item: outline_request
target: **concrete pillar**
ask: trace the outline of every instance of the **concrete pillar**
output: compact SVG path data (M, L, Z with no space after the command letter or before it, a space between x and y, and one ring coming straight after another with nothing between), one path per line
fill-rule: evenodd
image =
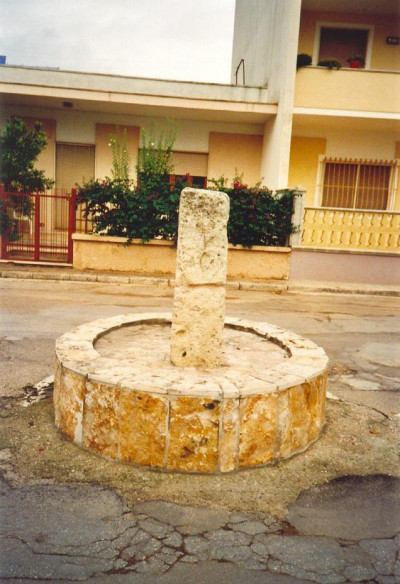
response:
M289 244L292 248L301 246L302 240L303 231L304 211L304 203L306 194L306 190L304 186L299 186L295 188L296 192L296 195L294 199L294 211L292 217L292 225L296 227L296 231L292 234L291 233Z
M171 361L178 367L215 367L221 362L222 339L225 315L225 291L227 264L227 224L229 213L229 197L223 192L187 188L182 191L180 202L176 276L171 336Z

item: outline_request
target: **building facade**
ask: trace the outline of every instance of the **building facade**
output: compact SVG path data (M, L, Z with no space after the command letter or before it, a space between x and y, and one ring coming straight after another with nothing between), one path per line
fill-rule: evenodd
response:
M381 2L358 0L350 3L337 0L270 1L254 0L250 3L243 0L237 0L232 68L232 82L240 62L240 71L244 69L247 83L267 86L270 94L279 97L277 117L265 125L274 128L287 152L287 185L302 185L306 193L304 199L305 210L299 247L292 255L292 276L303 278L367 278L371 281L391 280L390 272L394 269L399 273L400 229L400 192L399 169L400 147L400 84L399 5L397 1L385 0ZM297 69L297 55L308 55L309 65ZM350 62L350 56L362 56L361 64ZM286 53L290 52L290 65L286 61L282 43L286 43ZM271 147L276 148L278 142L271 140ZM343 254L359 254L351 258Z
M41 121L48 137L48 144L37 165L55 180L57 192L64 192L90 178L103 178L111 173L112 155L108 139L117 128L126 129L133 179L142 129L160 128L167 117L175 119L179 127L173 155L176 175L189 174L199 187L222 175L230 181L238 173L249 184L262 183L273 189L301 186L304 190L304 219L293 256L293 275L300 278L323 277L323 265L329 279L335 271L330 263L337 256L335 266L344 265L343 253L358 253L357 264L362 272L369 271L371 280L392 278L394 258L399 260L400 242L400 99L399 7L397 0L355 0L350 3L339 0L236 0L236 6L232 61L232 81L230 85L169 81L9 66L0 66L0 128L10 116L21 116L29 122ZM311 65L297 69L298 54L309 54ZM346 59L356 54L364 58L361 67L355 69ZM326 58L340 62L340 69L321 66Z

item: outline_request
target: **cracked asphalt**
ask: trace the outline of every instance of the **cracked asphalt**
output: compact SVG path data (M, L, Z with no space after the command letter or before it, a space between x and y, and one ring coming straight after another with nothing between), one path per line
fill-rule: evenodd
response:
M177 582L184 573L193 582L217 581L217 579L203 580L201 567L206 564L209 575L213 565L232 582L240 582L244 572L258 573L254 579L248 574L249 582L300 582L307 581L324 583L345 582L397 582L400 566L397 558L400 546L399 519L393 513L400 501L398 480L374 474L374 476L340 479L304 493L289 509L288 522L266 515L207 509L162 501L148 502L127 506L114 491L100 486L30 486L14 489L2 484L1 508L3 537L1 570L4 578L19 582L34 581L153 582L155 575L164 575L160 582ZM316 509L322 513L316 522ZM192 579L197 572L200 578Z
M14 280L0 281L0 383L1 387L0 490L0 583L54 582L89 582L99 584L263 583L295 584L300 582L391 584L400 583L400 488L398 450L400 331L400 298L228 291L227 313L290 328L324 346L330 358L327 424L321 439L305 453L277 465L220 477L161 473L104 460L69 443L54 429L50 381L35 389L37 383L53 374L54 339L77 325L99 317L128 312L169 310L172 305L172 290L163 287Z

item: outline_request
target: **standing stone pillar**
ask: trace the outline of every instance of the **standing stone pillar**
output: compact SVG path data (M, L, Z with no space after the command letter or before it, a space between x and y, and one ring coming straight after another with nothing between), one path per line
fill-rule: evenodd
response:
M227 225L229 213L229 197L224 193L199 189L185 188L180 197L176 279L171 336L171 361L178 367L215 367L221 362L222 339L225 315L225 292L227 261Z

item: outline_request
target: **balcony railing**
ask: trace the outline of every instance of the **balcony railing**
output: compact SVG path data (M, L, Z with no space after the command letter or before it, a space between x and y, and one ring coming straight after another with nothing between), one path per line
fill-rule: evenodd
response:
M370 251L400 253L400 212L376 211L367 211L346 209L311 207L307 207L304 211L304 215L301 246L328 249Z

